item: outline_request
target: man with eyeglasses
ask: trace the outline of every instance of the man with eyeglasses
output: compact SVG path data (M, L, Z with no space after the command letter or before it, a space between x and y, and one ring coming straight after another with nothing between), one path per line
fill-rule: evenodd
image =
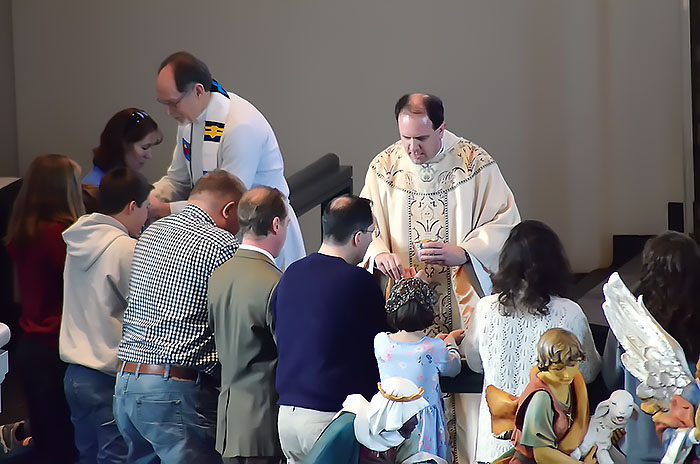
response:
M276 375L276 386L279 396L279 418L278 423L280 444L289 464L304 462L304 458L320 434L341 408L348 394L362 394L369 401L376 391L379 374L373 349L375 334L388 330L382 291L372 275L357 265L362 260L375 229L370 200L356 196L342 196L331 201L322 214L323 242L318 251L292 264L283 275L274 292L270 301L279 359Z
M500 251L511 229L520 219L513 195L491 156L479 146L446 130L443 103L437 96L421 94L406 94L396 102L395 111L400 139L376 156L370 164L361 196L372 200L374 213L379 230L369 247L364 263L395 281L403 277L410 269L422 270L436 293L434 335L466 327L482 291L490 292L489 274L497 270ZM478 412L479 394L472 394L473 398L468 395L456 395L446 405L451 441L456 444L455 462L473 462L476 423L466 423L469 410L475 419Z
M157 100L166 107L166 112L179 123L173 159L166 175L156 183L149 212L150 219L154 220L182 210L192 186L206 173L218 169L226 170L241 179L248 189L258 184L276 188L288 198L289 188L284 175L284 162L273 130L263 115L248 101L226 90L213 78L206 64L187 52L177 52L166 58L161 64L156 82ZM288 236L280 256L276 260L276 265L283 270L290 264L306 255L300 227L294 211L289 207L290 223Z

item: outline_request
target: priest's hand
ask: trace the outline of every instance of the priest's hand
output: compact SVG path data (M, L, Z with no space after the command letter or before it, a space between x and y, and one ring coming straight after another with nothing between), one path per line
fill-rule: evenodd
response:
M425 243L418 243L416 253L419 261L429 264L448 266L460 266L468 263L468 255L464 248L454 245L437 242L429 242Z
M395 281L399 280L405 276L405 269L402 265L398 254L386 252L378 254L375 258L375 263L377 268L383 273Z
M148 212L149 220L154 221L171 214L170 208L170 204L162 201L158 199L155 195L151 194L148 208Z

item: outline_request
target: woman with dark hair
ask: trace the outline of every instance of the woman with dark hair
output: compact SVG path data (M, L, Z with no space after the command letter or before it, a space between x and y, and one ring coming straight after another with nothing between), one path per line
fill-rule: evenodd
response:
M600 356L595 348L588 321L579 305L565 297L571 281L571 271L562 244L554 231L542 222L529 220L514 226L499 256L499 271L493 278L495 294L481 298L470 321L465 341L468 365L472 370L484 373L484 392L489 384L515 396L521 395L528 384L530 370L537 362L537 341L550 328L563 328L575 334L583 346L587 361L581 363L580 370L587 383L593 381L600 370ZM479 416L476 455L477 462L491 462L512 447L509 441L494 438L491 432L491 418L484 394L482 394Z
M59 358L58 342L63 300L63 272L66 253L62 232L84 213L79 179L80 167L66 156L50 154L37 157L30 165L12 210L5 239L7 250L14 262L22 309L19 320L20 339L13 355L15 370L19 375L26 397L33 442L38 454L36 462L69 463L74 462L73 431L63 389L63 378L66 366Z
M641 295L645 306L661 326L680 344L688 361L690 372L695 372L695 365L700 354L700 270L700 247L692 238L681 233L669 231L649 240L645 245L642 256L642 273L636 294ZM629 421L626 427L627 433L622 448L629 462L644 464L658 463L663 458L663 448L657 437L654 424L650 416L644 414L636 421ZM632 394L639 406L641 402L635 393L639 383L624 367L621 362L622 349L611 332L605 346L603 375L607 387L612 390L623 388Z
M126 166L138 172L142 169L146 161L151 158L151 149L162 142L162 135L157 124L145 111L135 108L127 108L118 112L109 120L100 136L100 145L93 150L93 168L83 179L84 184L99 186L102 176L112 168Z

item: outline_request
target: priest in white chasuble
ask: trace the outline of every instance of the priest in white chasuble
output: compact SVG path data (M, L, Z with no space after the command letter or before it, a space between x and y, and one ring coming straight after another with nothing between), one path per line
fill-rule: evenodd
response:
M366 256L366 264L377 269L394 281L404 276L411 267L425 271L425 277L434 289L437 301L433 335L466 328L479 297L477 275L484 288L491 289L488 275L497 272L499 253L512 227L521 220L512 193L492 157L481 147L446 130L443 104L439 98L431 95L414 94L401 97L394 108L401 139L376 156L370 164L361 196L372 200L377 230ZM479 399L477 394L456 394L445 403L448 423L456 463L473 463Z

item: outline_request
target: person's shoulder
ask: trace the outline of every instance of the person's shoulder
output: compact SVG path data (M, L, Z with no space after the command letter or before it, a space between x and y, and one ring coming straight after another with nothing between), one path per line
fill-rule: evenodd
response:
M116 234L110 248L113 248L113 252L117 254L125 255L133 254L133 252L137 243L137 240L133 238L126 233Z
M373 171L375 174L380 175L385 172L391 172L393 167L398 163L404 153L404 151L399 140L386 148L376 155L369 164L369 170Z
M374 340L375 347L382 345L389 341L388 333L386 332L380 332L375 335Z
M240 130L259 131L266 132L269 128L269 124L267 120L260 110L251 102L240 96L231 92L228 92L230 100L230 109L228 114L225 128L225 132L232 129Z
M238 242L235 236L229 232L213 224L203 224L199 227L200 235L199 239L202 243L213 248L222 248L232 246L238 246Z
M467 175L473 175L477 174L487 167L492 165L497 168L494 158L483 148L475 143L463 137L458 137L452 148L453 152L462 159L463 166Z
M363 267L347 264L346 274L352 279L352 283L355 285L359 285L368 290L373 291L378 290L381 294L381 288L378 283L373 274Z
M496 293L496 294L487 295L479 299L477 303L477 308L488 308L492 306L494 304L498 302L498 297L499 299L500 294Z
M551 296L550 298L549 309L551 313L554 313L572 317L583 316L585 317L585 314L582 309L580 305L576 302L567 298L558 296Z
M49 221L47 222L43 222L42 225L45 234L50 235L61 235L71 225L66 222Z

